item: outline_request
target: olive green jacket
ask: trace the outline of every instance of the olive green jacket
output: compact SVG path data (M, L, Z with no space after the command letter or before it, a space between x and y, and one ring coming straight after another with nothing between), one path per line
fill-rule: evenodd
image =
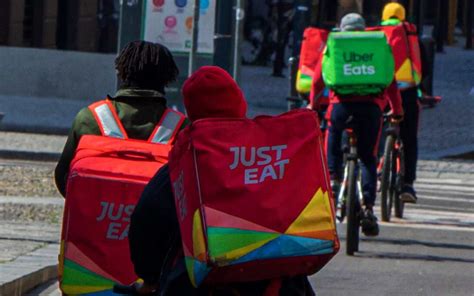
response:
M148 90L130 88L119 90L113 98L109 98L116 110L122 124L129 138L143 140L147 140L160 120L166 108L166 100L162 93L152 90ZM80 139L82 135L101 135L99 127L91 111L86 107L79 111L75 118L63 151L55 170L55 179L56 185L61 194L65 197L67 179L71 161L72 161ZM183 124L181 128L188 124L187 119Z

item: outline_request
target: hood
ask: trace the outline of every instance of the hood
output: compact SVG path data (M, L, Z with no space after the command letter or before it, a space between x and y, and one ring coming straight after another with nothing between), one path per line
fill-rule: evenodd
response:
M213 66L203 66L186 80L183 86L182 91L184 99L184 103L189 119L193 121L204 118L215 118L219 117L236 118L241 118L245 117L247 110L247 104L241 90L235 81L226 71L219 67Z

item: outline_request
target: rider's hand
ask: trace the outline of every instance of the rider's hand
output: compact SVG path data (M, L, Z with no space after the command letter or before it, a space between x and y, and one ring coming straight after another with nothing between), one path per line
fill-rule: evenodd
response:
M151 294L157 291L158 287L158 284L151 284L146 282L142 283L136 282L134 285L135 290L138 295L144 295Z
M403 122L404 116L402 115L392 115L391 118L391 122L396 123L400 123L402 120Z

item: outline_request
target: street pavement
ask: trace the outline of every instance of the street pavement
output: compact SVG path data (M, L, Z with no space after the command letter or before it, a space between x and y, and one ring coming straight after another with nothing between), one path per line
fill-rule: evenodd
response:
M419 197L418 203L414 205L406 205L403 219L392 218L390 223L381 223L380 235L375 238L367 238L361 235L360 252L351 257L345 255L345 223L338 224L338 230L341 240L341 250L331 262L317 274L311 277L311 282L319 296L346 295L473 295L474 283L474 162L453 160L421 161L418 172L419 176L416 185ZM59 225L48 225L9 223L0 232L0 238L23 238L21 242L42 243L54 246L58 241ZM34 290L31 295L61 295L54 280ZM51 198L40 201L50 206L61 204L63 199ZM24 197L9 200L15 203L26 202ZM6 202L6 198L0 198L0 203ZM375 213L380 217L378 205Z
M353 257L345 256L345 224L338 224L338 231L342 238L342 248L338 255L319 273L312 277L312 282L320 295L465 295L474 295L474 179L472 174L462 176L453 174L451 178L427 178L422 173L416 184L419 198L417 205L406 205L404 219L392 219L390 223L381 223L380 235L375 238L361 237L360 251ZM379 218L381 212L377 211Z

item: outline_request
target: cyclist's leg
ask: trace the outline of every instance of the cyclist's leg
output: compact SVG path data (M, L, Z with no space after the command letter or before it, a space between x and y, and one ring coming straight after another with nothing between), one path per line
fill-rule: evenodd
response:
M346 121L349 115L347 108L342 104L331 104L328 110L327 118L329 118L328 125L326 149L328 161L328 166L330 174L332 180L340 181L342 178L342 171L343 153L341 148L341 144L342 134L344 130Z
M358 123L356 132L358 140L358 153L361 161L362 181L362 186L365 208L361 223L362 229L365 235L372 236L378 235L379 230L378 228L377 219L373 213L373 207L375 203L376 195L376 191L377 175L376 171L377 161L377 153L382 123L382 113L379 107L374 104L366 103L368 104L361 104L360 108L357 109L357 121Z
M374 104L367 103L367 104L361 104L361 108L358 108L357 117L358 127L356 133L357 133L358 153L361 161L362 179L362 184L365 207L371 207L375 204L376 190L376 162L382 122L382 114L378 106Z
M407 186L402 189L402 195L407 195L407 201L416 202L416 194L413 188L413 184L416 178L416 172L418 153L418 125L420 109L417 97L417 91L415 87L401 92L403 101L404 119L400 125L400 136L404 145L405 165L405 169L404 182Z

